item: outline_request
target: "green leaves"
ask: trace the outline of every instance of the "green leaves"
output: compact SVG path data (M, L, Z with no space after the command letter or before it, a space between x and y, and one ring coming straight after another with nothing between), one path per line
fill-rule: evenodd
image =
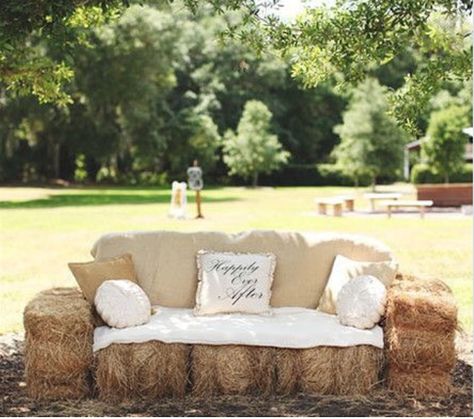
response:
M4 65L2 68L2 80L6 85L8 91L13 91L22 95L32 94L36 96L40 103L47 103L53 101L60 106L65 106L71 103L71 98L63 89L64 83L71 80L74 74L72 70L63 62L57 63L46 57L36 57L35 60L19 62L15 65L10 66Z
M0 85L4 85L10 91L22 95L33 94L43 103L53 103L64 106L72 101L65 90L65 85L73 78L73 73L65 59L67 54L76 46L84 42L83 29L103 23L109 18L117 15L117 11L122 9L126 2L121 0L94 0L85 2L81 0L69 0L65 1L45 0L41 1L33 0L18 1L14 0L3 0L0 9ZM48 49L55 51L47 56Z
M352 0L338 2L332 7L320 6L307 9L305 13L292 23L285 24L271 17L253 21L254 25L259 27L265 42L290 57L293 64L293 76L301 80L306 87L315 86L336 76L341 84L347 83L356 84L363 80L373 67L388 63L405 50L414 49L421 54L419 67L411 74L406 74L406 85L390 97L391 113L396 119L398 124L408 130L413 135L419 135L421 129L416 125L421 113L425 110L430 97L447 81L471 78L472 62L471 39L465 36L472 31L466 18L471 13L472 1L440 0L417 1L413 0ZM266 48L258 41L256 49Z
M447 108L433 113L431 117L427 133L427 138L423 143L422 150L427 159L429 164L434 168L435 172L443 176L445 182L449 182L449 177L460 169L464 162L465 145L467 144L467 135L462 132L463 129L471 125L469 111L466 107L452 105Z
M229 174L236 174L248 179L253 177L253 186L257 185L259 173L269 173L277 169L287 162L289 157L289 153L283 150L278 140L277 136L270 133L270 122L272 115L268 108L262 102L255 100L246 102L242 117L237 128L237 134L231 131L227 131L224 138L224 161L230 169Z
M343 123L334 129L341 136L341 143L333 150L339 167L356 181L365 175L370 175L374 182L379 176L394 177L400 172L401 167L403 146L406 138L403 132L387 114L386 90L374 79L367 79L355 89L347 110L343 115Z

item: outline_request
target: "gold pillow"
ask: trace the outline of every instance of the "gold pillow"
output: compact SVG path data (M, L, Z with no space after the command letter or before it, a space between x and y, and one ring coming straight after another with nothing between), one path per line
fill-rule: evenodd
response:
M80 263L69 263L68 265L84 295L87 300L94 305L95 294L98 287L106 280L121 279L125 279L137 283L136 275L131 254L125 254L117 257L108 258L90 262Z

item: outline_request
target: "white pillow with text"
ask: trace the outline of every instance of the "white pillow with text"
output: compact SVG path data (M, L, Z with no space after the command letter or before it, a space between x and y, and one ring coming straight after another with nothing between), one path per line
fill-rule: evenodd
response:
M276 262L275 255L268 253L241 253L219 252L207 250L201 250L197 253L198 285L196 296L195 315L207 315L223 313L241 313L268 314L270 310L271 289Z

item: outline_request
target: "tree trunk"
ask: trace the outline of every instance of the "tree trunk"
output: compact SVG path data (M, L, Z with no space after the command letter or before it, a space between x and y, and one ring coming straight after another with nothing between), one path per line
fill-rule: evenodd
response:
M253 187L257 187L258 185L258 172L255 172L253 175L252 185Z
M445 184L449 184L449 174L446 172L444 175L444 182Z
M376 178L374 175L372 178L372 182L371 186L372 188L372 192L376 192Z
M53 144L53 170L55 180L60 178L60 144L61 143L57 142Z

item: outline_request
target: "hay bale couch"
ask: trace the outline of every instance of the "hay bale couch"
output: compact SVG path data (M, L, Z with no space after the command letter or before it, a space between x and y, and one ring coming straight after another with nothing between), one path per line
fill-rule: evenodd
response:
M41 292L27 306L24 313L26 337L25 357L27 389L31 397L42 399L97 397L106 400L128 400L138 397L157 399L164 397L179 397L189 393L199 396L219 394L288 394L300 391L308 393L343 395L367 394L377 385L383 385L396 392L416 395L447 394L451 387L451 373L456 359L454 341L457 324L457 311L450 289L440 280L424 280L399 274L388 290L385 316L382 322L384 349L368 345L359 345L343 347L322 346L300 349L258 346L167 343L155 340L141 343L115 343L93 352L94 329L103 324L91 305L76 288L59 288ZM358 236L292 233L269 231L254 231L231 235L212 232L182 233L161 231L109 234L99 239L91 251L96 260L128 253L132 255L139 283L154 304L179 308L192 308L197 284L195 261L196 251L204 248L238 252L273 252L278 260L274 277L271 305L275 307L295 306L315 309L325 286L335 255L342 255L359 261L385 261L393 258L389 249L379 242Z

